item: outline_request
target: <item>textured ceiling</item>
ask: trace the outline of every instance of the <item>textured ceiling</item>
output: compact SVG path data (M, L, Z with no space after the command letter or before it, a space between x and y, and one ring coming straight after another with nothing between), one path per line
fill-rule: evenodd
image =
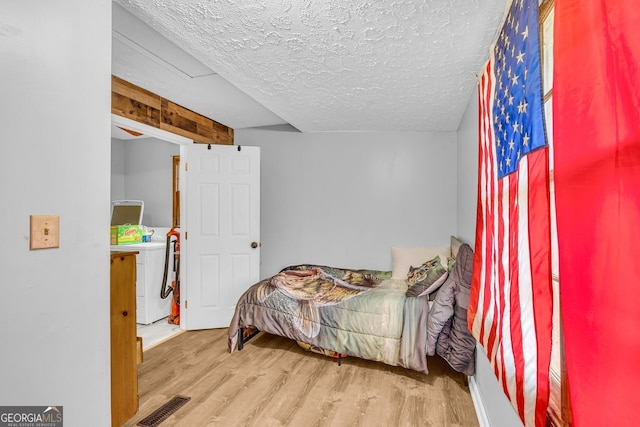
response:
M476 74L488 56L488 51L504 12L506 0L358 0L352 1L264 0L115 0L119 4L270 111L302 131L425 130L456 130L476 82Z

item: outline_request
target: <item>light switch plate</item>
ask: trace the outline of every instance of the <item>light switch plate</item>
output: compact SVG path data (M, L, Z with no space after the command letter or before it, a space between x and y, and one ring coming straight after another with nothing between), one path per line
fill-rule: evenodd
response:
M30 215L30 249L32 250L36 249L57 248L59 247L59 215Z

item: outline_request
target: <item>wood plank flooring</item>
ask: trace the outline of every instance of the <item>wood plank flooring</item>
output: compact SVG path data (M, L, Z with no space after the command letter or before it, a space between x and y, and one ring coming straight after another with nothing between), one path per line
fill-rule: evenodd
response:
M186 332L144 352L144 363L138 366L140 406L138 414L124 425L131 427L176 395L192 397L190 401L167 419L160 426L331 426L407 426L464 427L479 426L464 375L454 371L440 357L429 357L429 375L397 367L351 357L344 358L340 367L334 359L303 351L294 341L262 333L247 343L242 351L230 354L227 349L227 329Z

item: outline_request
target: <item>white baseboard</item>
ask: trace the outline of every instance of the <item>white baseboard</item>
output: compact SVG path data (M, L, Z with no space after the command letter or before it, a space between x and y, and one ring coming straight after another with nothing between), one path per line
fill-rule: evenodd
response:
M470 392L476 412L478 420L480 427L491 427L483 404L481 395L476 381L474 376L469 376L468 380Z

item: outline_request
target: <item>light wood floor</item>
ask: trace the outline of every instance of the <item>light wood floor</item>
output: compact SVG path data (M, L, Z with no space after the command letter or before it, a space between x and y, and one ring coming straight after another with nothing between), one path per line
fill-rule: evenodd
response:
M429 357L429 375L401 368L351 357L344 358L340 367L334 359L303 351L294 341L262 333L253 338L242 351L230 354L227 349L227 329L186 332L144 352L144 363L138 366L140 406L138 414L125 425L132 426L176 395L192 397L190 401L164 422L161 426L363 426L432 426L436 427L479 426L464 376L454 371L439 357Z

